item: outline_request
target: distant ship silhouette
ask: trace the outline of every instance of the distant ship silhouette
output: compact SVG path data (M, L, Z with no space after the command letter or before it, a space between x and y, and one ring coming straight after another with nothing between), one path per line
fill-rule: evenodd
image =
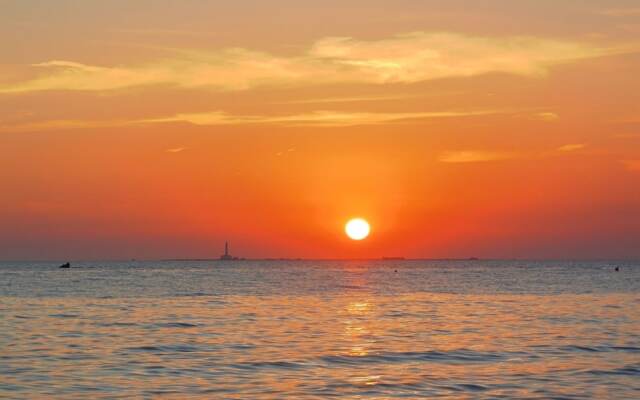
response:
M229 248L227 240L225 243L225 250L224 254L219 257L220 260L239 260L239 258L238 257L234 257L229 254Z

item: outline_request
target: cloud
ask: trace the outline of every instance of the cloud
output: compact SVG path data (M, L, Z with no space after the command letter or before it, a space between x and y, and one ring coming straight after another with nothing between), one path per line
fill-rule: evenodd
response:
M628 171L640 172L640 159L636 160L623 160L621 161Z
M4 124L0 125L0 130L8 132L31 132L38 131L61 130L68 129L91 128L99 128L119 126L123 126L128 124L131 122L123 121L109 121L87 120L65 119L53 120L15 123L11 124Z
M586 147L586 144L568 144L558 147L556 150L560 152L570 152L583 149Z
M368 102L377 101L403 100L406 99L420 97L416 95L397 95L395 96L374 96L352 97L337 97L319 98L311 99L295 100L275 102L274 104L311 104L334 103Z
M544 74L550 65L573 59L593 56L600 51L579 43L529 37L489 37L469 36L451 33L434 33L416 32L376 41L361 41L347 37L325 38L315 43L310 54L319 59L332 59L338 64L356 68L373 82L418 82L431 79L474 76L494 72L502 72L529 76Z
M456 111L388 113L382 112L349 112L321 110L295 114L277 115L244 115L230 114L223 111L214 111L198 113L180 113L172 116L155 118L107 121L95 120L55 120L17 123L0 125L0 129L9 132L20 132L54 130L86 128L97 128L145 124L182 122L201 126L267 124L294 127L306 126L321 127L343 127L361 125L370 125L396 123L409 120L444 118L455 118L474 117L509 113L509 110L478 110ZM168 152L177 152L187 148L167 149Z
M346 83L359 84L412 83L442 78L469 77L490 73L502 73L530 76L544 75L553 65L579 59L599 56L613 52L579 42L522 36L494 37L472 36L454 33L415 32L378 40L364 41L348 37L329 37L317 41L301 54L293 56L278 55L242 48L228 48L210 51L192 50L172 50L171 56L144 64L128 65L98 66L63 60L54 60L32 65L41 71L35 79L0 85L0 93L17 93L50 90L91 91L115 90L141 86L162 85L177 88L203 88L217 90L244 90L260 87L287 87Z
M276 153L276 156L280 157L281 156L289 154L296 151L296 149L294 148L289 148L285 151L280 151Z
M534 114L536 118L545 121L555 121L559 119L560 118L558 114L551 112L541 112L541 113Z
M449 163L472 163L477 162L500 161L515 158L517 154L510 152L482 151L472 150L468 150L464 151L450 151L442 153L438 159L440 162Z
M183 151L187 149L187 147L177 147L179 148L174 148L166 149L165 151L169 153L178 153Z
M234 115L219 111L199 113L188 113L180 114L170 117L140 120L136 122L143 123L185 122L197 125L229 125L252 124L274 124L286 126L309 126L332 127L381 124L397 122L403 120L420 119L466 117L491 115L501 113L506 111L484 110L486 111L454 111L432 112L392 113L357 112L325 111L315 111L304 113L275 116L247 115Z

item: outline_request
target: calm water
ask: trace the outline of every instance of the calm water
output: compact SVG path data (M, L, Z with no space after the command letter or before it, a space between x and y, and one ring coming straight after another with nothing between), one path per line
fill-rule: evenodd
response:
M276 398L470 398L572 398L640 399L640 263L600 262L447 261L323 262L242 262L175 262L77 263L69 270L58 270L55 263L0 263L0 398L121 398L126 397L271 399Z

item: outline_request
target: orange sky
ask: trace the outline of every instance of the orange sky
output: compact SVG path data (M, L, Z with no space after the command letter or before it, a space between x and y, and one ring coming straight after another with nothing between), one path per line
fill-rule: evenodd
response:
M231 240L233 253L247 257L366 257L640 258L640 5L635 1L487 1L471 7L468 1L237 1L225 5L212 1L51 1L0 2L0 259L115 259L219 256L225 239ZM346 239L342 225L352 216L366 217L372 225L372 236L360 243Z

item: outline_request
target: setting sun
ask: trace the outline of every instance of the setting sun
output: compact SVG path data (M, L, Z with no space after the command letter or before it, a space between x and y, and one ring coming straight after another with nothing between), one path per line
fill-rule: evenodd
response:
M357 218L349 220L345 226L345 231L348 237L354 240L362 240L366 238L370 232L370 228L369 223L365 220L361 218Z

